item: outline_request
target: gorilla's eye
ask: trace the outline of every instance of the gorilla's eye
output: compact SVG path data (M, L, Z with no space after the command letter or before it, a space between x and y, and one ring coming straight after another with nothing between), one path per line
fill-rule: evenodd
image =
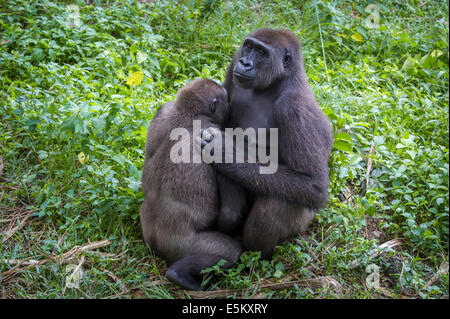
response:
M287 54L285 56L284 54L283 63L283 64L285 68L289 66L291 61L291 56Z
M246 43L245 47L246 45L246 48L251 50L253 47L252 43L248 42L249 43Z
M214 98L212 101L210 108L211 112L214 113L215 113L216 108L217 104L217 98Z

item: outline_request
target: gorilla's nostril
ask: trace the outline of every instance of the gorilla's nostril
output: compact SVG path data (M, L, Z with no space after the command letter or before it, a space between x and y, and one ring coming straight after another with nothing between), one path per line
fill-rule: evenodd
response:
M253 68L253 64L252 61L245 58L241 58L239 61L239 62L243 67L245 70L249 70Z

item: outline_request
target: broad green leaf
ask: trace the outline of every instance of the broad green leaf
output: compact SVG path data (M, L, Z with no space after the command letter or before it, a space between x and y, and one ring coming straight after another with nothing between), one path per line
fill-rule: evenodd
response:
M136 57L137 61L139 64L142 63L147 60L148 56L147 54L141 51L137 51Z
M153 66L155 66L156 69L160 69L160 65L158 59L154 57L150 57L150 61Z
M342 151L348 152L352 152L352 144L347 141L341 140L335 140L333 146L335 148Z
M361 37L367 37L367 30L364 28L360 26L356 26L356 31L359 31L357 32L363 36Z
M424 237L427 238L429 238L433 236L433 234L430 230L426 229L424 233Z
M362 157L358 154L354 154L356 155L353 155L348 164L350 166L354 165L358 163L362 160Z
M351 37L354 41L359 42L363 42L363 38L362 35L356 32L357 33L354 33Z
M407 150L406 153L410 156L412 160L414 160L417 154L416 152L411 150Z
M435 58L441 57L440 56L444 53L440 50L433 50L431 54L432 57Z
M351 136L348 133L344 132L341 132L337 133L334 137L335 140L343 140L351 142L352 140Z
M39 150L38 153L39 158L42 160L48 158L48 152L43 150Z
M145 140L145 139L147 135L148 130L147 129L143 124L140 129L140 133L141 137Z
M118 78L123 79L127 78L126 77L126 76L122 69L119 69L117 72L117 74Z
M83 152L80 152L78 155L78 159L81 164L84 165L89 159L89 155L86 156Z
M131 86L132 85L138 85L142 82L143 78L144 75L142 71L135 71L137 72L133 72L128 78L126 82L126 84Z
M276 270L273 275L274 277L279 279L280 278L283 276L283 272L279 270Z
M382 136L374 136L374 138L373 138L376 145L380 145L385 144L385 138Z
M112 159L121 165L125 165L124 164L127 160L127 159L124 155L120 154L117 154L113 156Z

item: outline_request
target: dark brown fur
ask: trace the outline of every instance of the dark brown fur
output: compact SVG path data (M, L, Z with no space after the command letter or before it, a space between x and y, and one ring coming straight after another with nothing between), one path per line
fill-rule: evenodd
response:
M140 213L145 242L157 255L166 259L171 265L166 274L168 279L188 289L194 290L200 288L201 279L200 270L215 265L221 258L231 262L239 258L241 251L240 244L227 235L212 230L219 216L219 206L220 202L215 170L212 166L204 163L173 163L170 158L170 149L177 141L169 140L170 132L176 128L185 128L190 132L191 160L193 149L192 140L193 120L201 120L202 128L217 127L227 118L228 106L226 90L211 80L202 79L191 82L181 89L175 102L167 103L160 108L151 123L148 134L142 180L142 186L145 198ZM213 114L210 110L211 102L215 97L218 101L216 110Z

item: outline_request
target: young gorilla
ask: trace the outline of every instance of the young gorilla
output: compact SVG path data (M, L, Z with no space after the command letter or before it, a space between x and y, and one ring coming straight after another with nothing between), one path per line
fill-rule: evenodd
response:
M305 232L316 211L327 201L329 180L328 173L328 160L333 140L330 122L318 106L306 77L300 43L294 33L284 30L258 29L245 38L227 70L224 85L227 90L230 103L231 115L226 127L247 129L270 128L278 128L278 170L273 174L259 174L260 163L212 163L216 170L246 188L251 196L252 206L244 223L243 238L243 245L246 250L261 251L264 258L271 258L275 247L285 241ZM201 146L207 145L211 140L202 139ZM226 147L222 146L223 154Z
M171 265L167 271L166 276L169 280L187 289L198 290L202 281L201 270L214 265L221 259L227 260L229 266L238 259L241 253L241 245L227 235L213 230L219 220L218 228L234 228L227 216L219 217L219 207L220 203L217 179L224 196L231 202L235 201L234 196L243 196L222 177L216 178L216 172L211 165L204 163L192 163L193 146L189 145L193 134L193 120L200 120L203 128L213 127L218 128L228 117L228 104L226 90L211 80L199 79L191 82L179 91L176 101L165 104L160 108L151 122L147 138L145 158L142 179L142 187L144 194L144 202L140 211L140 216L145 242L157 255L167 260ZM170 157L172 146L177 142L168 138L175 128L184 128L189 132L187 148L190 152L189 163L173 163ZM236 207L235 203L224 206ZM223 219L224 225L220 224Z

